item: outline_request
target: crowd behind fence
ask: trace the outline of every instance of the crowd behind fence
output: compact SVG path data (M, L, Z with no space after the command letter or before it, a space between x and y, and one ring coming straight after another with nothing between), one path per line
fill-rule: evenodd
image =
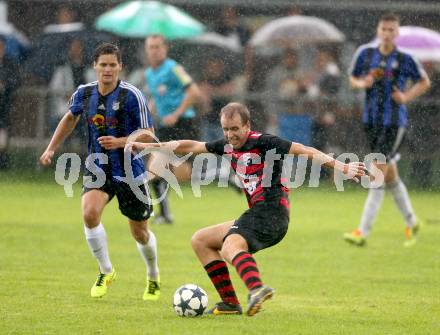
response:
M264 108L250 109L254 116L257 130L274 132L288 139L319 147L324 151L338 154L346 152L353 152L362 157L369 152L360 120L362 106L358 103L349 103L339 100L337 96L321 98L298 98L291 102L281 101L294 105L297 113L279 113L277 125L269 129L267 121L269 116ZM22 87L14 93L12 100L10 137L8 151L15 154L21 151L29 151L35 154L31 156L36 165L36 156L46 147L54 128L53 123L49 122L51 112L49 106L53 97L47 87L34 86L36 87ZM419 184L426 186L430 184L436 173L438 162L440 142L440 107L439 100L426 98L414 103L409 106L411 123L403 150L404 161L410 166L411 174ZM254 93L240 96L235 95L231 99L245 102L251 106L266 106L269 102L278 103L282 102L263 93ZM83 123L62 150L71 150L85 154L87 138ZM331 113L333 119L329 127L323 133L316 129L315 119ZM199 117L194 122L202 123L203 116L199 113Z
M344 43L272 50L269 54L256 53L249 59L247 50L240 53L217 49L207 50L206 46L175 42L171 43L171 56L181 62L202 90L202 99L197 106L198 116L195 120L199 125L201 140L208 140L215 136L221 136L217 116L221 107L232 100L247 103L253 116L253 128L260 131L274 133L291 140L314 146L326 152L355 152L361 156L368 152L361 121L363 99L360 93L348 88L347 68L358 44L348 38ZM46 146L57 123L67 109L66 102L77 86L93 80L94 74L90 66L91 41L110 38L87 29L79 35L72 35L68 42L62 39L46 38L38 50L46 48L45 53L36 53L36 57L30 57L13 75L21 78L20 86L15 87L10 97L10 117L6 142L0 127L0 157L5 150L3 144L7 142L6 149L9 155L29 150L36 154ZM403 158L412 164L424 183L429 183L429 178L422 177L436 170L435 165L439 155L440 133L440 69L438 63L426 63L426 67L432 82L432 88L428 93L409 105L409 126ZM123 77L149 95L144 76L145 58L142 40L119 40L127 67ZM210 27L219 34L227 37L236 36L244 51L252 33L248 20L244 20L233 8L227 7L216 15L218 26ZM65 146L84 151L87 137L84 123ZM297 5L279 15L293 15L303 14ZM63 12L61 5L58 15L66 12L69 20L80 19L68 8ZM358 23L353 31L345 31L353 40L362 25ZM377 15L366 15L364 19L372 24L377 20ZM5 78L11 77L7 72L8 66L4 66ZM56 42L64 46L59 48L51 44ZM362 29L363 42L367 33ZM58 16L58 26L64 22ZM339 25L348 25L343 19ZM373 24L369 31L375 32Z

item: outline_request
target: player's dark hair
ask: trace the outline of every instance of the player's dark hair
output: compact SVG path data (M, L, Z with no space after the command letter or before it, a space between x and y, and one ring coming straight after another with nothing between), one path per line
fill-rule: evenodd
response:
M384 14L380 17L379 22L395 22L400 23L400 19L399 16L393 13L387 13L385 14Z
M250 121L250 113L246 106L240 103L235 102L231 102L222 108L220 112L220 118L223 116L227 118L233 118L235 114L239 114L242 121L242 125L243 125Z
M118 63L122 63L122 57L120 49L115 45L110 43L104 43L100 45L95 49L93 59L95 63L96 63L101 55L115 55L117 59Z

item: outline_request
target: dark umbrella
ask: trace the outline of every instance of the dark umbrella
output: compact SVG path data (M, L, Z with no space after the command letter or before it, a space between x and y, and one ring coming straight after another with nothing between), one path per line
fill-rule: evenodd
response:
M209 32L192 39L185 40L184 52L185 56L182 60L183 63L190 73L195 73L200 72L200 64L204 64L208 59L221 59L225 63L227 71L232 75L242 72L244 67L244 50L240 44L240 40L228 37L213 32Z
M91 64L94 50L98 45L104 42L109 42L113 39L107 34L89 30L80 30L78 31L44 33L33 43L33 47L27 65L27 69L32 73L46 82L49 82L56 67L65 64L68 60L68 51L72 41L79 39L82 43L84 50L84 55L86 64Z

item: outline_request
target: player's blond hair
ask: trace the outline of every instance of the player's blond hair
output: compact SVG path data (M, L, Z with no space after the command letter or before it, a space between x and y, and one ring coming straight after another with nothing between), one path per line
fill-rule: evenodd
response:
M239 114L243 125L249 122L250 120L250 113L247 107L244 105L240 103L236 102L231 102L222 108L220 112L220 118L223 116L227 118L233 118L235 114Z

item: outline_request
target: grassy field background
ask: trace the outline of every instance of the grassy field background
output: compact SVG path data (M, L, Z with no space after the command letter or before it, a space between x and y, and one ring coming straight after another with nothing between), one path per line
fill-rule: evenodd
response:
M51 179L13 178L9 175L0 174L0 334L369 334L433 334L440 335L440 192L411 192L414 206L420 217L426 221L416 245L409 249L402 247L404 223L391 199L387 196L367 248L357 248L344 244L341 235L357 226L366 192L359 187L351 187L342 193L329 186L296 189L291 192L291 223L287 237L278 245L255 255L263 280L276 289L276 297L264 305L264 311L252 318L243 316L187 318L176 317L172 309L171 299L175 289L185 283L195 283L207 290L211 306L218 298L208 278L190 248L190 237L198 228L236 218L246 207L244 197L229 189L203 187L201 198L194 198L189 187L184 188L184 199L172 196L172 205L176 218L175 225L152 226L159 242L159 262L163 287L160 302L145 302L141 299L145 282L145 270L124 218L118 211L116 201L111 202L102 219L108 234L111 257L119 276L105 298L96 301L89 297L89 290L95 279L97 266L88 249L84 238L80 212L80 187L76 186L74 198L66 198L63 189ZM232 268L232 278L242 303L246 304L246 290Z

